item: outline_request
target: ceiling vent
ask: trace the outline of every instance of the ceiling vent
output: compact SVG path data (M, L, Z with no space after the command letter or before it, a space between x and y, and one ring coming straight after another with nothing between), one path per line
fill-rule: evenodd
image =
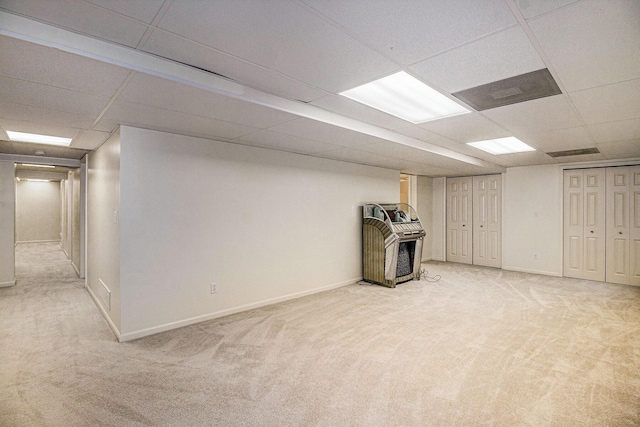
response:
M531 100L556 95L562 93L549 71L545 68L540 70L528 73L468 89L451 94L478 111L480 111Z
M570 150L551 152L545 153L554 158L565 157L582 155L593 154L597 154L601 152L595 147L592 148L589 148Z

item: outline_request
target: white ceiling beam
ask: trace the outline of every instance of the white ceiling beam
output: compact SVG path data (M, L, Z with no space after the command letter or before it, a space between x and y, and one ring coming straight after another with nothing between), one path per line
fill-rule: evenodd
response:
M231 80L136 50L78 34L5 12L0 11L0 35L6 36L61 50L143 73L152 75L263 106L361 133L380 138L476 166L504 171L504 167L414 138L394 132L388 129L335 114L315 106L283 98L245 86Z

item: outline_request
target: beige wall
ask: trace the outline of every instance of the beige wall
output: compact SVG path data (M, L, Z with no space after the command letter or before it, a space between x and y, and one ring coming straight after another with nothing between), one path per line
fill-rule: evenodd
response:
M61 241L61 197L60 182L35 182L22 180L16 183L16 242Z
M433 179L429 177L418 176L416 181L417 185L417 198L416 209L423 227L427 233L423 247L422 261L432 260L433 225Z
M0 161L0 287L11 286L15 285L15 253L14 249L15 241L15 212L14 208L15 198L15 168L13 162L5 161Z
M503 269L562 276L562 232L563 228L562 213L563 171L559 165L545 165L525 167L508 168L503 181L504 188L503 207ZM533 258L537 252L538 259Z
M72 189L71 194L72 198L71 209L72 207L71 220L71 260L77 272L80 274L81 239L80 233L81 229L80 206L80 169L78 168L71 172L69 180L71 183Z
M355 282L361 278L361 206L366 201L397 200L399 192L399 172L257 148L132 128L121 127L121 243L122 341L239 311ZM212 295L209 288L212 281L218 284L218 292Z
M97 150L89 154L87 162L87 261L86 282L87 288L103 313L114 332L119 336L121 327L120 274L120 227L118 217L119 213L120 171L120 136L115 134Z

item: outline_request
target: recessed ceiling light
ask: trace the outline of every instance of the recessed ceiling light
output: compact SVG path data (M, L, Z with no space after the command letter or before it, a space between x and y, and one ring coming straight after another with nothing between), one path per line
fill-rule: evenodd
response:
M533 151L536 150L515 137L507 137L503 138L481 141L468 143L466 144L495 155Z
M24 181L35 182L49 182L52 180L46 179L39 179L29 178L25 178Z
M23 163L20 165L25 166L32 167L49 168L54 168L56 167L52 165L36 164Z
M71 138L58 137L54 136L27 133L11 131L5 131L10 140L15 141L33 143L69 146L72 140Z
M411 122L414 124L471 112L468 109L433 89L405 72L402 71L360 86L340 93L344 96L366 105Z

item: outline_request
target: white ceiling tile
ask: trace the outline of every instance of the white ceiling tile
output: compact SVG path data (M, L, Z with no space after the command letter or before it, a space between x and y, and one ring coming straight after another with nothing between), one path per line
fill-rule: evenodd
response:
M472 142L486 139L511 136L510 132L478 113L471 113L452 117L420 124L419 127L426 130L459 142Z
M454 47L493 33L517 23L516 19L504 1L498 0L456 1L456 2L437 0L407 1L392 2L364 0L337 1L331 0L302 0L307 4L341 25L358 38L385 55L396 60L403 65L408 65Z
M527 19L534 17L553 10L558 9L568 4L573 3L580 0L537 0L533 1L529 0L515 0L516 4L524 17Z
M520 26L516 26L476 41L450 50L438 55L429 58L410 67L416 77L440 89L451 93L545 68L545 64L540 58L533 46Z
M151 23L162 6L165 0L84 0L88 2L135 19L149 24Z
M564 8L529 21L530 27L552 64L566 90L571 92L597 86L639 78L640 68L640 2L636 0L582 0Z
M541 132L520 133L516 136L527 144L539 150L546 152L560 151L595 147L594 141L593 141L586 130L582 125L577 127L558 129Z
M13 154L17 154L14 148L13 143L0 139L0 153Z
M633 139L633 140L604 143L599 143L598 147L602 154L608 159L640 158L640 139Z
M606 143L610 142L634 140L640 139L640 118L625 120L589 125L588 127L590 132L593 136L597 143Z
M80 0L31 0L27 1L21 0L3 0L0 4L0 8L10 11L67 29L134 48L145 33L147 26L132 19L123 17Z
M357 147L358 150L377 154L398 159L409 159L424 151L419 149L388 141L382 141L371 144L361 145Z
M291 2L253 2L220 0L204 2L197 2L190 0L175 0L160 23L159 27L275 71L330 92L342 91L376 78L397 68L393 63L352 38L298 4Z
M301 118L270 128L270 130L300 137L319 141L323 141L343 147L354 147L384 141L382 139L350 130L313 120L304 118Z
M107 104L111 98L101 96L91 95L60 88L2 76L0 76L0 101L15 103L23 105L35 106L41 108L91 116L97 116Z
M356 150L352 148L341 148L337 150L329 151L316 154L319 157L342 161L381 167L385 167L393 169L393 164L396 159L391 159L387 157L372 153Z
M295 119L297 116L259 105L211 92L205 91L195 87L143 74L137 74L130 82L118 98L119 101L142 104L164 109L240 124L244 124L259 128L264 128Z
M95 150L110 136L110 132L104 132L87 130L83 130L76 139L72 142L71 147L76 148L90 150Z
M562 95L553 96L482 111L481 114L496 123L515 134L520 133L530 133L556 129L568 128L580 126L581 124L575 113L566 100Z
M257 131L257 128L237 124L200 116L187 114L155 107L118 101L112 105L102 119L102 126L96 126L97 130L109 130L114 123L140 127L156 130L177 133L193 136L226 139L236 138Z
M572 93L570 97L579 113L587 125L617 121L628 119L640 118L640 79L604 86Z
M259 131L235 139L232 141L250 145L298 153L307 154L311 154L338 149L342 147L328 143L272 131Z
M168 32L156 28L143 48L144 51L220 74L244 85L291 99L309 102L327 94L326 92L308 85L279 73L240 59Z
M394 129L411 123L401 119L347 98L343 96L331 94L316 100L310 103L316 106L341 115L389 129Z
M0 75L96 95L111 96L116 92L127 76L130 71L107 63L89 59L81 56L68 53L4 36L0 36L0 52L2 52L2 59L0 63Z
M77 114L51 109L47 109L31 106L7 102L0 101L0 118L6 119L27 121L34 122L39 122L45 124L52 124L69 127L78 128L88 128L93 124L95 117Z

